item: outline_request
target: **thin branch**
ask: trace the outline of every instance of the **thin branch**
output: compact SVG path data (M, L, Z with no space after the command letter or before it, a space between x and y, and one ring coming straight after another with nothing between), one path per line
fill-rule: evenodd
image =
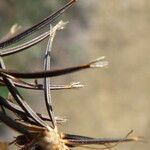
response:
M35 78L51 77L54 77L62 75L68 74L82 70L92 68L104 67L107 66L108 62L104 60L103 61L104 57L101 57L99 58L94 61L90 62L90 63L77 66L73 67L69 67L64 69L54 70L50 71L52 70L45 71L31 72L24 72L26 73L13 71L12 70L0 69L0 76L3 73L5 73L13 76L19 78L30 78L28 79Z
M52 106L51 93L49 89L50 89L50 78L44 78L44 84L43 82L44 91L45 103L47 108L48 114L51 120L52 120L52 125L54 129L56 126L56 121L54 115L53 107ZM44 65L44 69L45 71L50 70L50 53L52 49L52 45L56 30L53 34L50 34L50 38L49 38L45 54ZM50 31L51 29L51 24L50 26Z
M4 98L0 96L0 106L2 106L6 108L14 113L15 113L20 116L22 116L22 118L24 121L28 121L27 118L29 117L30 118L29 114L25 113L24 109L23 111L21 107L11 102L6 99L4 99ZM48 116L38 113L36 113L42 120L47 121L51 121ZM55 117L55 118L58 124L59 122L59 124L67 121L66 120L66 119L59 117Z
M66 142L66 144L74 146L89 145L96 145L94 144L98 145L102 145L115 143L130 142L135 141L139 141L140 139L136 137L132 137L134 138L111 138L113 139L109 138L102 138L84 139L86 138L80 139L68 139Z
M45 71L50 70L50 61L51 57L50 54L52 50L52 46L54 38L56 34L56 31L64 28L64 25L67 24L63 22L59 22L53 29L51 25L50 26L50 31L53 30L53 32L50 32L50 38L49 38L45 54L44 63L44 69ZM50 78L46 78L45 76L44 81L43 87L44 89L44 93L45 101L48 113L50 118L51 118L52 122L53 129L54 128L56 128L56 124L57 126L56 121L54 116L54 112L53 110L51 97L50 86L51 85L50 82Z
M35 38L29 41L24 43L11 48L5 49L1 51L0 52L0 56L2 57L7 56L20 52L33 46L39 43L49 36L49 32L46 32L44 33L39 36L38 36Z
M6 49L0 51L0 55L1 57L8 56L19 52L23 52L22 51L27 49L37 44L42 41L49 36L49 35L54 33L57 27L58 28L63 28L66 24L65 22L61 21L58 23L57 24L57 25L51 29L51 30L44 33L31 40L29 40L29 41L22 44L18 45L17 46Z
M18 78L16 78L8 74L4 73L2 74L6 76L5 77L9 78L10 79L15 83L19 83L17 84L31 87L35 86L34 87L38 86L36 85L38 84L34 84L32 83L26 82ZM5 85L4 81L1 79L0 78L0 83L4 85ZM39 84L39 86L40 86L40 85Z
M36 122L40 125L46 127L47 127L46 123L40 118L38 116L31 108L23 99L22 97L16 88L14 84L11 79L9 79L4 75L6 74L2 74L3 79L6 85L9 90L9 91L15 100L24 111ZM1 57L0 61L0 65L2 69L3 67L5 70L5 65Z
M75 135L65 133L61 133L61 138L64 139L77 139L75 140L79 139L77 140L86 139L86 140L89 139L95 139L90 137L85 136Z
M40 22L34 25L28 29L22 32L14 37L11 38L7 40L0 43L0 48L3 48L15 43L21 40L35 32L43 28L47 25L51 23L58 17L62 14L76 2L78 0L70 0L70 2L69 2L64 6L60 9L51 15L44 19Z
M14 120L5 114L1 111L0 112L0 120L5 123L5 124L18 132L23 133L21 134L26 134L26 135L30 134L27 129L26 127L19 123L18 123Z
M107 146L106 150L107 149L108 149L112 148L121 143L126 142L138 141L142 141L143 140L139 137L134 137L128 138L128 136L132 134L133 131L131 131L123 138L93 138L84 136L76 135L62 133L61 136L61 138L65 140L65 143L69 146L74 147L78 146L83 147L85 146L85 148L93 148L91 147L86 146L89 145L102 145L106 147L106 145L113 144L115 145ZM94 148L92 149L96 149L98 148Z
M47 127L45 126L47 126L42 119L41 120L38 116L24 100L18 91L13 83L10 79L5 78L5 75L4 78L5 83L11 94L14 98L15 100L24 111L36 122L41 126Z
M44 90L43 85L44 84L40 84L30 83L26 82L19 79L16 81L17 80L13 81L16 87L27 89L36 90ZM77 89L82 88L85 86L83 85L79 82L71 82L70 84L64 85L51 85L49 90L60 90L73 89ZM3 80L1 78L0 81L0 86L6 86Z

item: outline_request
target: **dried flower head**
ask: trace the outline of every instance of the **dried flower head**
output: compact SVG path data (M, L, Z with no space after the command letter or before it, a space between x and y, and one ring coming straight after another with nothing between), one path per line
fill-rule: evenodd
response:
M62 21L58 22L54 27L51 26L51 22L65 11L77 1L75 0L71 0L67 4L57 11L43 20L39 23L20 33L16 35L17 34L13 33L18 31L18 27L13 26L13 32L9 32L13 35L8 38L1 41L0 46L2 50L0 52L0 85L8 87L9 93L9 97L7 98L0 96L0 107L1 105L0 118L1 122L2 122L16 131L19 132L19 136L16 137L14 141L13 141L8 144L15 144L22 150L29 150L33 149L38 150L68 150L74 147L81 147L97 149L102 148L105 149L109 149L113 147L122 142L139 141L141 139L137 137L129 137L130 133L125 137L123 138L95 138L78 135L74 135L65 133L59 133L57 125L58 123L61 124L67 120L60 117L56 117L54 113L51 96L51 90L57 90L72 89L81 88L84 86L78 82L73 82L67 85L52 85L50 81L50 77L60 76L82 70L92 68L100 68L104 67L108 65L108 63L105 59L105 57L101 57L93 61L77 66L56 70L50 70L50 66L51 52L54 38L57 30L63 29L66 24ZM44 62L44 66L42 71L34 72L19 72L12 70L7 70L3 58L3 57L15 54L24 50L38 43L47 38L48 36L48 42L45 54ZM44 97L46 108L47 108L48 116L39 113L34 111L27 103L22 96L18 90L17 87L28 89L41 90L44 92ZM16 46L10 48L6 48L6 47L15 43L37 31L46 26L49 25L49 31L46 32L36 37L29 41ZM6 112L6 108L7 109L13 112L14 116L10 117ZM39 78L43 78L43 84L39 84L37 80ZM28 82L23 79L33 79L35 82ZM99 146L97 148L93 146L95 145Z

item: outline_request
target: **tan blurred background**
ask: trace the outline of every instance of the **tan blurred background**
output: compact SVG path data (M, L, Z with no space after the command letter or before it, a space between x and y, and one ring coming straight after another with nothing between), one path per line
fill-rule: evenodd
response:
M52 92L54 104L55 115L64 116L68 119L67 123L60 127L60 131L96 137L124 137L130 130L134 130L133 135L143 136L148 142L150 137L150 78L149 74L150 58L149 52L150 44L150 31L149 27L150 21L150 0L80 0L77 4L60 18L58 20L70 21L65 30L58 33L54 43L52 57L52 68L61 68L80 64L104 55L109 62L108 68L97 70L88 70L81 72L52 79L52 83L63 84L75 81L81 81L86 87L80 90L62 91ZM28 0L24 1L16 0L0 0L0 31L1 38L15 22L26 28L45 17L53 11L60 7L66 1L52 0L38 0L34 1ZM46 42L42 42L44 43L34 47L27 51L5 59L8 68L14 68L20 70L38 70L42 69L42 63ZM43 99L43 92L21 90L27 100L31 103L35 110L45 113L44 105L41 107ZM115 148L117 150L149 150L150 143L129 143L120 145ZM1 130L1 138L10 139L10 133L2 125ZM4 91L2 88L0 93L5 95Z

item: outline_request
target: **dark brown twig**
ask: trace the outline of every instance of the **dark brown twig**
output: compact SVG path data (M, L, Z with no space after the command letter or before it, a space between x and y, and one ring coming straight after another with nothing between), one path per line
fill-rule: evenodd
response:
M2 121L8 126L20 133L28 135L29 133L25 126L24 126L19 123L18 123L10 117L2 112L1 110L0 112L0 120Z
M64 6L60 9L51 15L44 19L40 22L34 25L28 29L22 32L14 37L11 38L7 40L0 43L0 48L3 48L15 43L21 40L35 32L40 29L44 27L48 24L52 23L52 21L53 21L63 13L74 4L77 0L70 0L70 2L69 2Z
M60 21L54 28L49 31L46 32L36 37L31 40L29 40L29 41L22 44L18 45L17 46L6 49L1 50L0 52L0 56L2 57L7 56L20 52L22 52L22 51L27 49L39 43L45 39L51 34L53 34L53 31L54 33L57 27L58 29L64 26L65 24L67 24L62 21Z
M31 109L29 105L25 102L20 94L16 88L12 80L6 77L5 74L2 74L2 77L9 91L13 97L22 109L35 121L40 125L43 126L47 127L45 126L47 126L42 119L40 119L36 113ZM5 66L3 61L1 57L0 60L0 67L4 69L5 69Z
M101 57L87 64L85 64L78 66L62 69L56 70L41 71L35 72L25 72L25 73L13 71L12 70L0 69L0 76L3 73L5 73L9 75L11 75L17 78L29 78L27 79L34 78L39 78L50 77L54 77L62 75L68 74L82 70L90 68L95 68L107 66L108 62L103 60L105 58Z
M15 104L0 96L0 106L4 106L2 107L6 108L11 111L19 115L19 116L23 116L23 120L25 118L31 117L26 113L24 113L26 112L22 110L22 108ZM46 121L50 121L51 122L50 118L47 116L39 113L35 113L43 120ZM56 120L58 124L63 123L61 122L66 122L66 119L58 117L55 117ZM27 121L27 120L28 119L24 120Z
M51 93L49 89L50 89L50 78L44 78L44 84L43 82L44 92L45 102L49 116L52 121L52 127L55 128L56 126L56 121L54 115L53 107L52 106ZM52 45L54 37L55 32L54 34L50 34L50 38L49 38L45 54L44 63L44 69L45 71L50 70L50 53L52 49ZM50 24L50 26L50 31L52 28Z
M60 134L58 133L57 124L58 118L55 117L52 107L51 94L52 89L58 90L59 89L63 89L76 88L82 86L78 83L75 83L68 86L59 85L55 86L50 84L50 78L47 77L53 77L67 74L86 69L91 68L97 68L106 66L109 62L102 60L105 58L102 57L89 63L73 67L69 67L64 69L50 71L50 53L52 49L52 45L54 36L57 29L52 28L51 31L45 33L39 36L32 40L18 46L8 49L3 50L0 54L1 56L5 56L10 55L16 53L36 44L42 40L46 38L48 33L50 37L47 46L44 62L44 71L34 72L25 72L25 73L8 70L6 68L2 57L0 57L0 84L5 85L8 89L10 94L17 104L15 104L7 99L0 96L0 105L4 110L7 109L13 112L14 116L11 117L1 109L0 114L0 120L8 126L20 133L11 144L14 143L22 147L20 150L29 150L33 149L38 150L69 150L73 147L83 147L85 148L98 149L91 146L95 145L106 147L103 149L109 149L123 142L140 141L141 139L137 137L127 137L133 132L129 132L126 137L122 138L94 138L85 136L69 134L64 133ZM45 116L34 111L26 102L21 95L16 86L24 88L33 89L43 90L45 98L46 105L49 116ZM16 36L5 41L0 43L0 47L2 48L17 42L42 28L46 25L51 23L54 19L60 15L74 3L77 1L75 0L70 0L66 5L57 11L53 14L27 30L21 33ZM35 83L29 83L22 80L19 78L33 78L35 81ZM43 85L36 82L36 78L43 78L44 80ZM52 127L47 125L45 121L49 121L52 123ZM60 118L61 122L65 120Z

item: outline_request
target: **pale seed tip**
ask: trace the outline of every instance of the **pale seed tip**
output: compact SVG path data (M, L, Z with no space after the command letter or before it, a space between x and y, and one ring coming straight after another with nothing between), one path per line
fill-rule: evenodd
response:
M91 68L99 68L106 67L108 65L108 61L104 60L105 58L105 56L103 56L99 58L94 61L91 62L90 65Z
M58 28L56 29L59 30L66 28L65 27L68 23L69 22L65 22L61 20L54 28Z
M11 27L10 32L12 35L16 33L17 31L21 29L21 26L17 24L15 24Z
M81 82L73 82L70 84L70 88L83 88L85 86L79 83Z

